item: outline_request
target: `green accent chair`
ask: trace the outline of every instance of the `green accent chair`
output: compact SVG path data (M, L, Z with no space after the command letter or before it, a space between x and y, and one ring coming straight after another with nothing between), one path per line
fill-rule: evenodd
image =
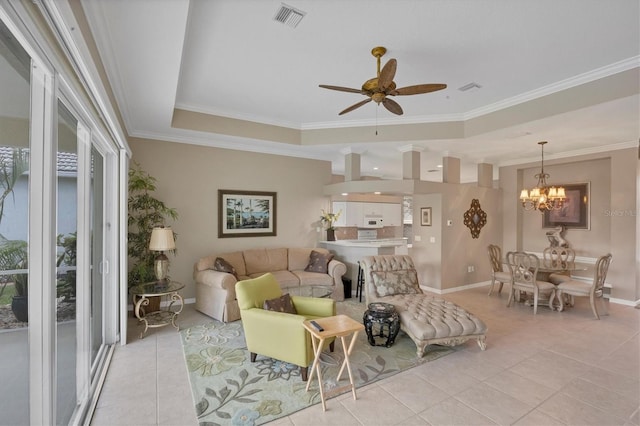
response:
M263 309L264 301L280 297L283 293L275 277L270 272L259 277L236 282L235 289L245 336L247 347L251 355L251 362L255 362L257 354L300 366L300 371L303 382L308 380L308 366L313 362L314 354L310 334L301 324L306 320L336 315L336 305L334 299L296 296L290 296L298 314L272 311ZM333 339L330 343L330 350L333 351Z

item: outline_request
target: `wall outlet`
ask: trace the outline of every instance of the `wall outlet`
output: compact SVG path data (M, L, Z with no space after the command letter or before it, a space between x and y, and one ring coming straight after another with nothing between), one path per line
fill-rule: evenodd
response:
M414 241L421 241L421 237L420 235L416 235L415 237L414 235Z
M431 238L430 236L430 243L434 243L436 242L436 238L432 236Z
M475 271L475 266L471 265L469 265L467 269L467 272L470 273Z

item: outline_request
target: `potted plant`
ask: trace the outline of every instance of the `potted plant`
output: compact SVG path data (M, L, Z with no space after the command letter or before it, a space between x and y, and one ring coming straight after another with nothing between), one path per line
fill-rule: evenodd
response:
M155 280L154 267L155 253L149 250L150 239L153 228L157 226L164 226L167 219L177 220L178 216L176 209L168 207L165 203L154 197L153 193L156 189L156 179L143 170L135 161L129 171L128 196L128 256L130 260L129 264L128 283L129 287L142 283ZM149 305L146 310L150 311L157 310L159 305L159 298L152 298L157 300L156 306ZM174 239L178 236L174 232Z
M28 270L28 242L21 240L8 240L0 235L0 271L16 271L24 269L26 272L19 272L5 276L6 282L14 282L15 292L12 301L12 309L17 319L23 322L28 322ZM0 158L0 223L3 219L5 202L9 196L13 196L14 188L19 178L29 169L28 150L21 148L12 148L10 156Z
M8 282L13 282L15 291L12 301L12 310L15 316L20 322L28 322L28 242L21 240L8 240L0 235L0 270L7 271L16 271L8 277Z
M322 208L322 214L320 219L324 226L327 232L327 241L335 241L335 229L334 224L339 218L341 214L341 210L337 213L328 213Z

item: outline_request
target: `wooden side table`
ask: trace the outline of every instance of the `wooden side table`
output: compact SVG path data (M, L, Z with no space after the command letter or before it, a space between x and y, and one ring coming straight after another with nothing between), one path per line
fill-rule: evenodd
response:
M349 389L352 391L354 400L357 399L352 373L349 361L349 356L352 350L359 332L364 329L364 325L345 315L339 315L330 317L320 318L315 320L325 331L319 331L313 326L309 320L303 322L303 326L310 332L315 356L311 369L306 388L307 392L313 377L314 371L317 373L323 411L326 411L325 394L321 374L319 359L326 340L333 337L340 338L344 353L344 359L335 382L339 381L345 368L347 369L349 378L349 384L335 388L328 392L327 396ZM351 341L347 344L346 338L351 335Z
M130 289L135 315L139 321L144 323L145 327L138 338L142 339L148 328L162 327L171 324L179 330L176 320L178 315L183 309L183 299L178 292L185 286L177 281L157 281L137 285ZM149 297L161 297L166 296L171 300L167 309L146 313L143 307L149 305ZM172 306L179 301L179 306L177 310L172 310Z

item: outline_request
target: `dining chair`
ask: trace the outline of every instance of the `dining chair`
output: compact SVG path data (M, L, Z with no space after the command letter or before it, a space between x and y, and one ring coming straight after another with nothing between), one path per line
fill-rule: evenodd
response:
M512 277L510 271L504 271L503 265L502 252L500 247L496 245L490 244L488 247L488 254L491 267L491 284L488 295L491 295L496 283L499 283L498 294L501 293L504 283L512 283Z
M604 285L609 266L613 255L609 253L598 258L595 268L593 281L591 283L582 281L574 280L561 283L557 287L558 292L557 296L560 301L560 306L559 310L562 311L564 307L564 295L570 295L570 305L574 306L574 296L589 297L592 310L596 319L600 319L595 301L596 298L601 298L603 307L604 315L608 314L606 304L604 300Z
M548 247L543 250L543 265L548 268L558 269L561 271L550 273L548 281L555 285L572 280L570 271L575 265L575 252L573 249L562 247Z
M536 314L540 296L549 295L548 306L553 310L553 303L555 296L555 285L549 282L537 280L538 270L540 266L540 262L537 256L533 254L524 252L509 252L507 255L507 262L512 272L512 284L507 307L511 306L513 300L516 292L521 291L532 293L534 297L533 306L533 313Z

